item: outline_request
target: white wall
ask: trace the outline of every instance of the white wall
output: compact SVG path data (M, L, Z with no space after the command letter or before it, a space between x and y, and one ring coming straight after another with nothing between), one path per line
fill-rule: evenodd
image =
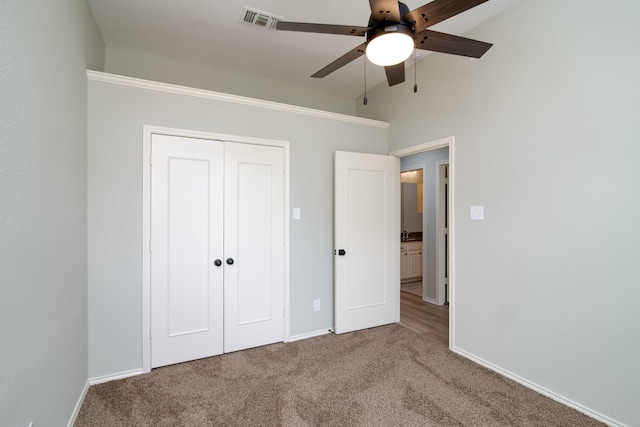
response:
M191 130L290 141L291 206L301 208L302 220L291 221L291 335L297 335L330 329L333 323L333 151L338 150L387 154L387 127L379 127L182 95L161 92L89 80L88 210L89 296L89 377L94 378L142 368L142 168L143 128L144 124ZM313 299L322 299L321 312L313 312Z
M380 87L369 93L369 105L359 110L360 115L391 121L390 143L393 150L453 135L456 141L455 164L455 336L454 347L627 426L640 424L637 402L640 391L640 317L637 306L640 299L640 104L640 1L630 0L596 2L539 0L522 2L466 35L495 44L485 57L476 61L434 53L418 64L420 92L415 96L406 84L392 88ZM485 221L469 221L469 205L485 205Z
M223 67L216 68L146 53L107 47L105 58L105 71L109 73L204 89L301 106L352 115L356 113L355 101L352 97L342 96L336 94L294 85L282 81L278 81L250 73L240 73L228 70Z
M433 300L436 300L436 286L437 282L436 271L437 235L437 214L436 207L437 181L436 177L438 172L436 162L447 160L449 157L449 147L444 147L438 149L412 155L401 158L401 170L407 170L422 167L424 168L423 183L424 181L423 194L423 249L425 259L423 263L426 267L423 274L426 285L426 292L424 296Z
M86 137L87 111L85 71L87 67L98 69L103 67L104 47L85 0L51 1L3 1L0 19L0 252L0 426L61 426L67 424L87 382L86 197Z

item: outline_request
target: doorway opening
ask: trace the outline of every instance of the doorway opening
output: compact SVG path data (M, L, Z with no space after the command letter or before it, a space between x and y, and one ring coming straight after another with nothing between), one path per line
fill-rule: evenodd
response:
M423 255L424 251L423 244L424 216L424 166L407 170L401 168L400 178L401 186L401 240L400 267L401 291L408 292L421 298L425 295L423 275Z
M390 153L401 160L401 170L408 175L400 177L403 196L401 208L402 227L400 236L401 240L401 271L400 302L400 322L413 329L444 342L451 348L453 343L454 304L453 267L453 185L453 162L454 138L450 137ZM422 230L414 230L411 216L419 213L422 218ZM421 255L419 277L411 276L419 274L417 269L411 270L409 264L411 252L414 262ZM416 196L415 201L409 200L421 180L421 210ZM418 171L422 172L422 180L418 179ZM416 183L409 182L412 175ZM410 216L404 216L407 210Z

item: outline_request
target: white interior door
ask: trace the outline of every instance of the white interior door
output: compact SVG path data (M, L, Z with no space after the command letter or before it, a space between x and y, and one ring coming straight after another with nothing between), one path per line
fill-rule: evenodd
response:
M219 142L159 135L153 135L152 142L151 228L151 279L151 367L157 367L210 356L223 353L223 268L215 266L214 259L223 257L223 162L224 144Z
M284 157L282 148L242 144L228 144L226 152L225 171L225 258L233 260L233 264L225 264L225 300L224 345L226 352L282 341L284 330L283 295L284 268Z
M383 325L399 321L400 253L400 160L394 157L359 153L335 152L335 159L335 295L335 333L341 333Z

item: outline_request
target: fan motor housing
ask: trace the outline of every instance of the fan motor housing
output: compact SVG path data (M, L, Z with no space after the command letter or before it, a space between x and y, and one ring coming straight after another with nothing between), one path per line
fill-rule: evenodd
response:
M409 36L413 39L414 37L414 33L411 27L403 23L381 22L378 26L367 32L366 37L367 42L369 42L382 34L386 34L390 32L401 33L405 34Z
M375 20L371 14L367 27L375 27L381 25L385 26L390 24L394 24L393 22L385 20ZM410 11L409 7L405 4L399 1L398 0L399 11L399 15L402 17L405 17ZM402 18L401 18L403 22L407 22Z

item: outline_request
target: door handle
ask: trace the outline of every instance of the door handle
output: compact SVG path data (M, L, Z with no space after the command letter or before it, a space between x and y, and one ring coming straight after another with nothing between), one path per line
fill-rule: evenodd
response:
M339 249L338 251L338 255L341 256L342 256L346 255L346 251L343 249Z
M234 263L234 262L233 258L228 258L227 257L226 262L229 265L233 265Z
M218 267L220 267L222 265L222 261L220 259L216 259L214 262L214 265Z

